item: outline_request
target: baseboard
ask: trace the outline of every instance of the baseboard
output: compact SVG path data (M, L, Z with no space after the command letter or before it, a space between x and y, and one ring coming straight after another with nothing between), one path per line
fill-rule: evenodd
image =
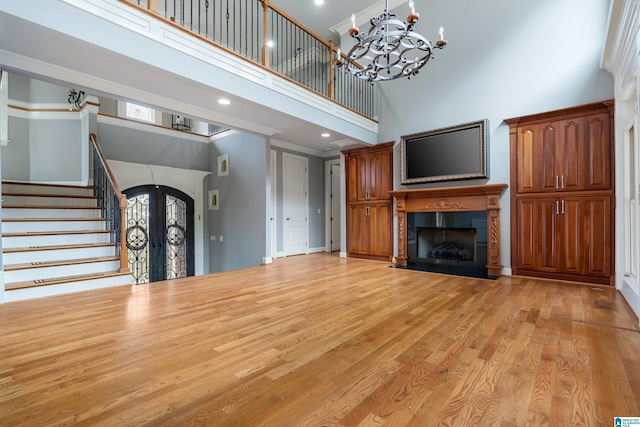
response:
M262 265L272 264L273 260L273 258L271 257L263 257L262 261Z
M309 248L307 253L309 254L314 253L326 252L326 248L324 247L319 247L315 248Z
M347 258L347 253L345 252L340 252L340 253L339 257L342 258Z
M626 279L623 279L622 285L620 291L627 303L629 307L635 315L638 322L639 327L640 325L640 297L629 284Z
M509 267L503 267L501 271L501 275L506 276L512 276L512 269Z

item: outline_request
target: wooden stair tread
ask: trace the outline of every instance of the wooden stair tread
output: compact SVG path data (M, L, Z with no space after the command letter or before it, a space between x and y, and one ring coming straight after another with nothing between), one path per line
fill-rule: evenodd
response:
M5 265L5 271L11 271L40 268L59 266L75 265L91 263L102 262L118 261L120 258L113 256L107 257L96 257L82 258L67 260L41 261L28 263Z
M103 247L114 247L116 243L91 243L89 244L60 245L42 246L33 246L17 248L13 248L3 249L3 253L12 253L29 252L44 251L57 250L80 249L85 249Z
M132 274L129 272L125 272L114 271L110 272L106 272L94 273L70 276L61 277L46 279L25 281L21 282L5 283L5 290L7 291L32 288L58 284L71 283L85 280L98 279L122 276Z
M69 206L59 205L61 206L55 205L3 205L2 208L5 209L59 209L63 210L76 209L91 210L102 209L97 206Z
M60 235L92 234L93 233L111 233L111 230L71 230L67 231L54 231L32 232L3 233L2 236L3 238L8 237L14 237L37 236Z
M35 186L54 187L64 188L87 189L92 189L95 188L91 185L84 186L80 185L55 184L51 183L47 183L29 182L19 181L3 180L2 183L4 185L14 185Z
M15 196L38 197L62 198L83 199L97 199L97 197L93 195L78 195L60 194L38 193L21 193L7 192L3 192L2 195L5 196Z
M107 221L103 218L84 217L82 218L3 218L1 222L69 222L90 221Z

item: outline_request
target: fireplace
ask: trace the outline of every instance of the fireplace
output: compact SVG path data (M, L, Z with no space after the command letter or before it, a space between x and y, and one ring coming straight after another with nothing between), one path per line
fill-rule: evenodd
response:
M499 198L506 188L505 184L393 191L398 221L398 252L394 262L397 266L477 277L497 277L501 275L500 253Z

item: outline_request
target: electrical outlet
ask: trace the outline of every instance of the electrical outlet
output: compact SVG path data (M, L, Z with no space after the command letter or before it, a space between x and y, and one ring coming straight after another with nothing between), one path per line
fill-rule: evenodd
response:
M216 237L215 235L211 235L210 238L211 241L216 241Z

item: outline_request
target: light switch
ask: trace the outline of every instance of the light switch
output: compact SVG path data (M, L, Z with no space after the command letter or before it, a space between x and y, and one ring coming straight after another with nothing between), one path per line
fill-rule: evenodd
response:
M211 241L216 241L216 237L215 235L211 235L210 238Z
M223 237L222 234L219 238L219 241L222 242L223 241Z

